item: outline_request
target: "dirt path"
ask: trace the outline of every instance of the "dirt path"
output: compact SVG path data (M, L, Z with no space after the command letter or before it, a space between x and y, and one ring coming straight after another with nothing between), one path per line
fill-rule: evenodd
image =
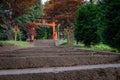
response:
M0 76L3 75L18 75L27 74L42 73L56 73L68 71L73 71L88 70L98 69L111 68L120 68L120 64L103 64L99 65L94 65L80 66L66 67L58 67L44 68L39 68L25 69L18 69L4 70L0 70Z

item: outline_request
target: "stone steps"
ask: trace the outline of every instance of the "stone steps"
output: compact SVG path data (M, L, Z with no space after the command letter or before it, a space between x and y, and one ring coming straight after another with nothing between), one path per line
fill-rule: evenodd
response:
M60 67L44 68L38 68L26 69L22 69L6 70L0 70L0 80L118 80L120 79L119 74L120 76L120 64L100 64L102 65L97 65L81 66L65 67Z
M41 47L51 46L55 46L55 40L35 40L34 43L35 46L39 47L43 46Z
M0 57L0 69L12 69L23 68L21 69L26 68L31 68L46 67L57 67L68 66L83 65L89 65L96 64L111 63L117 63L118 60L119 62L119 57L117 56L103 56L105 57L101 56L54 56L50 55L52 56L29 56L13 57Z
M37 40L32 43L36 46L24 49L20 49L9 51L5 51L0 53L0 80L120 80L119 78L120 72L120 64L107 64L110 63L118 63L117 60L118 62L120 58L119 54L112 53L108 54L108 52L104 53L105 52L99 52L84 50L71 48L61 47L56 47L55 45L55 41L53 40ZM94 65L96 64L98 64L100 65ZM99 64L103 64L104 65L101 65ZM105 74L105 78L104 76Z

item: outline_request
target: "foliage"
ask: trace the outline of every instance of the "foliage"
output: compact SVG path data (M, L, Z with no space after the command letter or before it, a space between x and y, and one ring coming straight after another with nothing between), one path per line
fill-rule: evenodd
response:
M4 32L0 32L0 40L6 40L7 38L7 34Z
M27 11L26 10L30 7L34 5L38 5L39 4L37 0L23 0L25 1L19 0L1 0L0 3L0 23L3 24L7 25L7 29L6 32L9 40L11 40L13 36L12 33L12 31L13 25L11 24L16 23L16 18L17 18L22 15L26 13Z
M120 0L104 0L104 7L105 5L107 10L106 11L107 26L107 28L105 30L105 40L107 44L111 45L111 46L119 49L120 51Z
M7 29L7 25L3 24L4 25L0 25L0 29L2 30L2 29L6 30Z
M91 48L95 50L106 50L113 51L117 51L117 50L113 48L108 45L104 44L96 44L98 45L93 45Z
M110 45L103 44L99 44L93 45L92 44L90 48L86 47L85 46L83 43L81 43L74 45L75 48L79 48L87 50L96 50L109 51L117 52L118 50L109 46Z
M38 28L36 30L37 34L36 39L51 39L52 37L52 27L44 27L46 26Z
M7 36L6 32L7 26L5 25L0 25L0 40L6 40L7 38Z
M27 13L23 14L23 15L18 17L17 19L16 17L16 22L20 24L20 25L24 24L24 25L29 22L34 21L38 21L38 18L40 18L41 12L41 5L36 5L38 6L32 6L27 9Z
M49 17L54 18L52 19L58 20L56 21L62 25L61 29L62 28L63 29L68 26L72 26L69 24L74 23L75 13L76 10L78 6L79 5L83 4L84 0L56 0L58 1L53 0L49 0L49 3L46 4L44 8L45 14Z
M104 23L102 19L103 17L103 13L105 12L102 12L100 6L96 4L90 3L86 3L88 4L85 4L79 7L79 10L78 8L77 13L75 27L75 32L74 30L75 34L75 37L77 42L82 41L85 45L89 47L91 44L95 44L103 41L102 33L104 29L105 28Z
M86 44L87 41L89 46L91 42L93 43L102 42L106 43L115 48L118 48L120 51L120 42L119 44L120 38L120 13L119 15L120 11L120 1L118 0L101 0L96 4L94 4L94 7L90 6L90 4L84 5L79 8L77 12L76 24L75 31L75 35L76 39L78 42L81 41ZM96 6L96 11L95 9ZM90 14L92 15L89 15Z
M37 5L39 6L33 6L31 7L26 11L29 12L21 16L16 19L17 23L19 23L20 28L23 32L24 30L25 35L24 33L24 38L26 36L27 36L27 32L25 31L28 31L28 28L26 24L33 21L33 22L36 21L34 22L39 22L39 21L38 17L39 19L42 13L41 12L41 5ZM26 38L27 38L27 37L26 37Z
M23 31L19 30L17 33L17 41L25 41L26 39L26 37L23 33ZM14 40L15 34L14 29L12 30L13 38Z
M9 13L10 10L12 10L12 15L13 13L12 18L13 18L21 15L25 13L27 11L25 10L34 5L38 5L40 3L38 1L34 0L23 0L25 1L19 0L2 0L0 1L1 7L0 5L0 10L4 12L2 13L6 13L7 9ZM5 12L5 10L6 10L6 11Z

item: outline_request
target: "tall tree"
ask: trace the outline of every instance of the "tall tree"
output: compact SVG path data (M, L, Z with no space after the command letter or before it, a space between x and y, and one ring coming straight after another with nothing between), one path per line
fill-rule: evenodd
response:
M26 24L28 24L30 22L39 22L39 19L37 18L40 18L42 13L41 9L41 5L36 5L38 6L33 6L27 9L27 13L23 14L23 15L18 17L18 18L15 19L18 24L19 24L21 32L21 33L25 34L22 36L22 40L26 40L28 38L27 35L28 37L27 33L28 29L29 29Z
M77 42L81 41L82 42L87 46L89 47L92 43L93 44L98 43L103 41L103 37L102 35L105 25L104 27L103 16L103 12L101 10L100 5L92 3L92 2L85 4L79 7L77 11L76 21L75 26L75 32L74 30L75 34L75 37Z
M68 24L74 23L75 14L76 10L79 5L83 4L84 0L49 0L49 3L46 4L44 8L45 13L44 11L44 13L48 16L53 18L54 19L58 21L58 23L61 23L63 25L61 26L65 26L63 27L70 25Z
M120 51L120 41L119 43L120 39L120 0L102 0L101 4L102 2L104 5L105 8L106 6L106 14L107 24L107 28L105 30L105 41L110 45L113 47L118 48Z
M25 1L19 0L1 0L0 3L1 4L0 9L0 18L3 22L5 24L8 26L7 29L7 35L9 40L13 39L12 38L12 23L15 22L15 18L22 15L24 13L25 13L27 8L33 5L36 5L37 3L37 1L35 0L23 0Z

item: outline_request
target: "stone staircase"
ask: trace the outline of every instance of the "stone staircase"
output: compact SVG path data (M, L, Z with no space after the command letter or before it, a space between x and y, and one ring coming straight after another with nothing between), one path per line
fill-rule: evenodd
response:
M39 47L43 46L42 47L52 46L55 46L55 40L35 40L34 43L35 46Z
M55 46L55 41L53 40L37 40L32 43L36 46L24 49L20 49L9 51L0 52L0 80L120 80L120 64L116 61L119 61L120 57L119 54L111 53L108 54L108 52L104 53L92 51L77 49L74 48L60 47ZM112 64L112 63L116 63L117 64Z

